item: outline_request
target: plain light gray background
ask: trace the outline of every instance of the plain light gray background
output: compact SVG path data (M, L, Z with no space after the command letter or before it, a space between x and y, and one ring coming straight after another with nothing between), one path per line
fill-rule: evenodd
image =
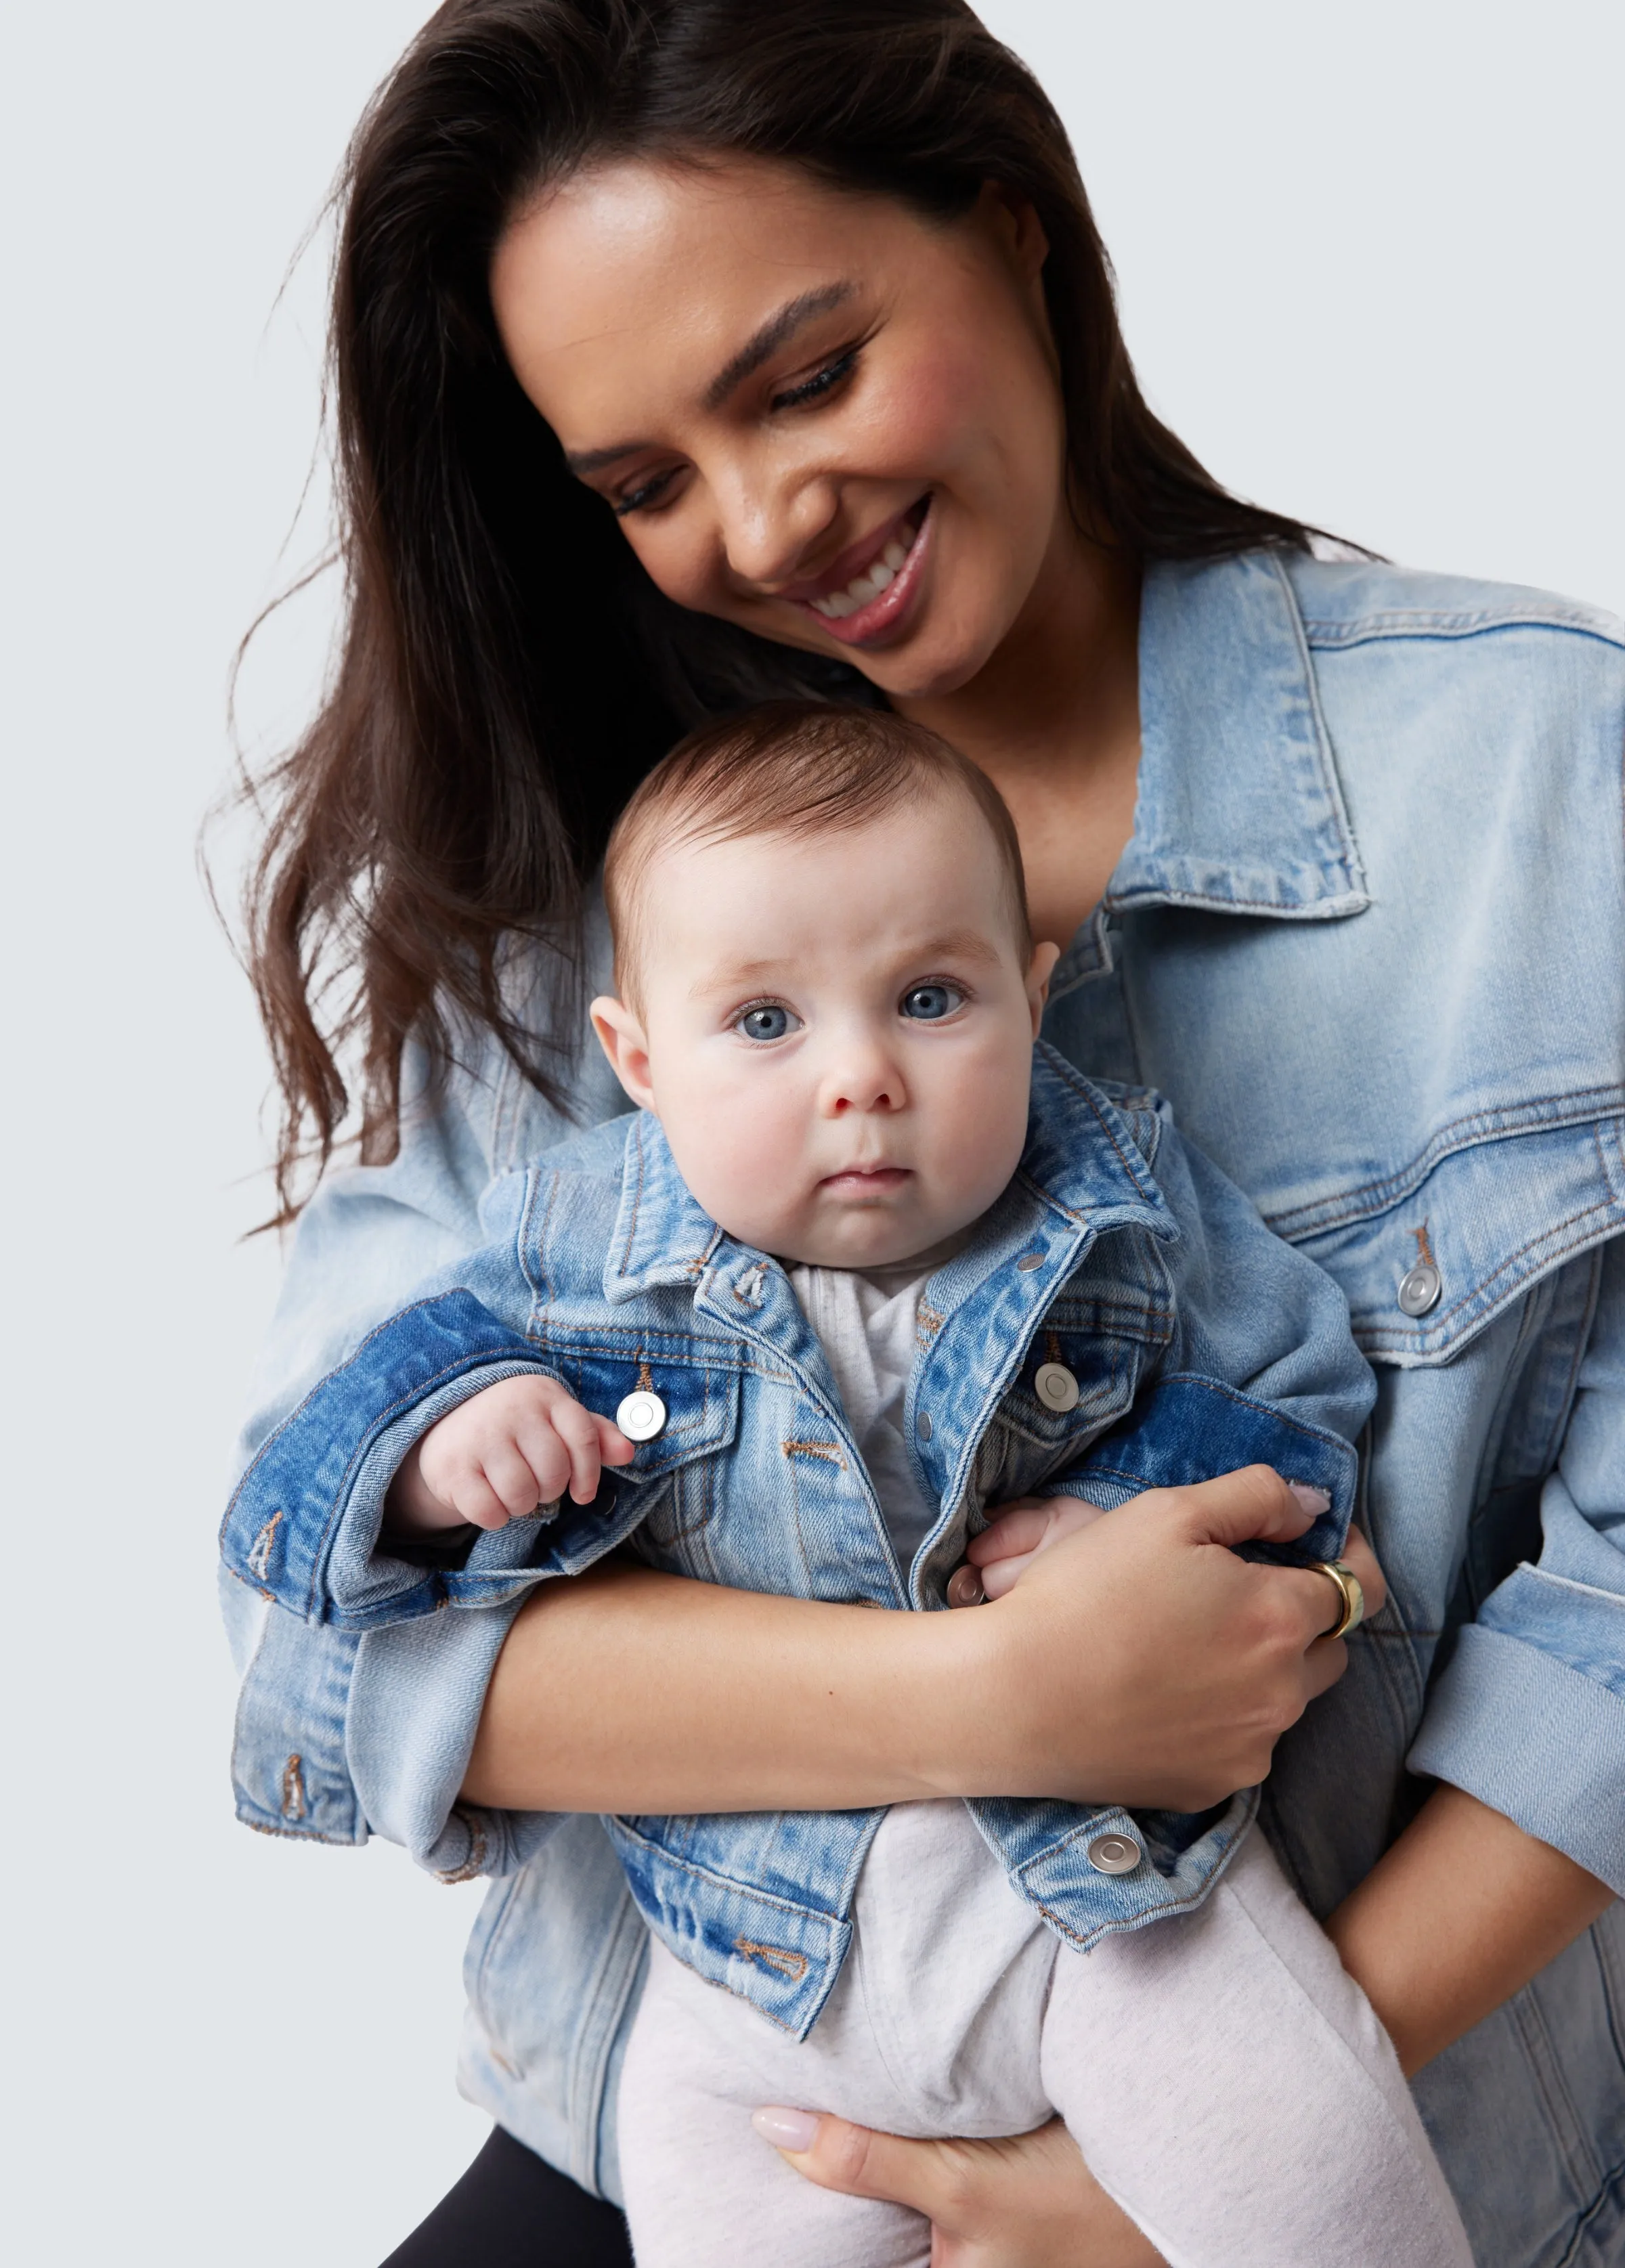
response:
M4 499L7 1339L6 1946L6 2237L19 2259L371 2268L460 2171L484 2130L451 2090L461 1944L478 1893L436 1887L383 1845L349 1854L257 1839L232 1823L225 1770L232 1687L213 1619L211 1557L228 1442L276 1277L274 1245L237 1241L267 1205L259 1109L267 1076L247 995L199 891L193 836L228 773L225 685L233 644L260 605L321 547L321 475L299 508L318 426L322 242L278 291L365 96L425 12L424 0L88 0L6 11ZM1314 0L986 0L987 18L1037 65L1069 121L1120 274L1127 333L1154 401L1226 482L1412 563L1544 585L1625 608L1625 457L1619 424L1625 16L1613 0L1370 0L1357 11ZM316 593L265 639L242 685L245 735L264 751L303 714L321 667L331 594Z

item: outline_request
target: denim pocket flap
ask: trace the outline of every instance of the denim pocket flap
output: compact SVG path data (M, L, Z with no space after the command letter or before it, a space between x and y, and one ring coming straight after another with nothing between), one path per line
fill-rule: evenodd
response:
M740 1371L721 1349L698 1349L652 1336L610 1332L539 1335L537 1346L548 1367L586 1409L617 1422L634 1441L634 1458L617 1474L635 1483L654 1479L702 1455L727 1448L739 1430Z
M1625 1226L1625 1157L1619 1119L1518 1131L1456 1150L1396 1196L1383 1189L1353 1219L1293 1238L1340 1283L1348 1297L1355 1338L1369 1359L1407 1367L1445 1363L1536 1280Z

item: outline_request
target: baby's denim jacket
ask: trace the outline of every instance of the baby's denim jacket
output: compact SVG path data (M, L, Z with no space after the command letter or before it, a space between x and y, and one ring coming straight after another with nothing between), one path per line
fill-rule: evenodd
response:
M378 1329L291 1414L248 1465L225 1517L225 1550L233 1571L302 1620L353 1631L513 1598L540 1580L578 1573L618 1546L669 1572L738 1588L903 1610L936 1611L966 1543L1003 1502L1033 1492L1070 1493L1105 1506L1259 1462L1328 1491L1333 1506L1289 1557L1334 1557L1354 1507L1357 1438L1374 1391L1334 1282L1266 1229L1250 1202L1181 1140L1156 1096L1091 1083L1042 1043L1035 1050L1029 1133L1017 1172L967 1247L924 1285L904 1425L925 1498L940 1508L910 1567L899 1565L824 1357L779 1262L728 1237L688 1193L655 1117L625 1116L566 1142L492 1185L483 1211L487 1242ZM801 2037L815 2021L848 1949L855 1883L881 1810L617 1818L606 1822L642 1914L676 1954ZM535 1371L559 1379L588 1409L612 1416L629 1393L654 1395L664 1422L585 1508L569 1503L475 1539L454 1565L415 1565L379 1544L383 1500L395 1469L431 1424L497 1381ZM1081 1948L1200 1902L1254 1815L1251 1792L1198 1817L1051 1800L974 1800L968 1808L1015 1887L1064 1940Z

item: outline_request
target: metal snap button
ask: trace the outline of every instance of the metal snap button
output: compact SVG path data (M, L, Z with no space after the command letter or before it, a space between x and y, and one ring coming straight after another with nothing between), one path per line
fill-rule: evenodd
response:
M664 1430L668 1422L668 1409L659 1395L648 1389L640 1389L625 1396L617 1406L616 1423L621 1432L632 1442L643 1443L657 1438Z
M1076 1407L1081 1398L1081 1390L1075 1374L1066 1366L1058 1363L1047 1363L1038 1370L1034 1381L1036 1395L1048 1410L1064 1414Z
M1128 1837L1117 1833L1106 1833L1094 1838L1087 1847L1089 1864L1097 1871L1108 1875L1121 1875L1134 1871L1141 1863L1143 1854L1140 1845Z
M1024 1253L1016 1263L1018 1272L1033 1272L1043 1266L1045 1255L1042 1251Z
M1414 1319L1425 1315L1437 1304L1442 1294L1442 1277L1437 1266L1424 1261L1409 1270L1402 1278L1398 1290L1398 1302L1404 1314Z
M924 1442L929 1442L933 1434L933 1421L928 1412L921 1411L916 1417L916 1431L919 1440Z

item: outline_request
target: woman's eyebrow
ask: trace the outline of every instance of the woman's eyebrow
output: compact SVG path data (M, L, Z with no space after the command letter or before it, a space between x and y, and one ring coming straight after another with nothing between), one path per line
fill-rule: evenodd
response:
M853 282L844 280L809 291L785 303L758 328L711 381L702 398L705 410L714 411L804 324L848 300L857 289ZM580 453L566 453L565 463L572 475L583 479L648 445L632 441Z
M804 292L786 303L766 320L718 373L705 391L703 405L710 411L721 407L736 387L757 370L805 323L844 303L853 295L855 285L850 281L840 281Z

